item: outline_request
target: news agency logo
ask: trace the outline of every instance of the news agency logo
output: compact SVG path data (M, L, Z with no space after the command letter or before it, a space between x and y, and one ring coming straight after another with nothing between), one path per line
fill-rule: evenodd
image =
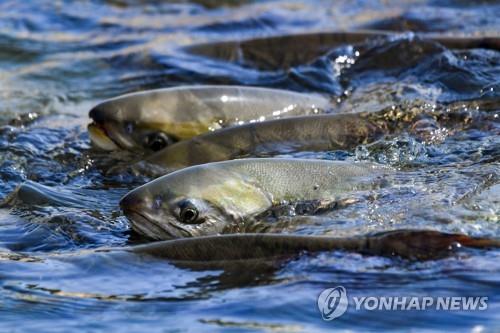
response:
M337 287L326 289L320 294L317 301L318 307L321 313L323 320L330 321L341 316L346 312L348 305L348 301L346 289L342 286L337 286Z
M352 300L356 311L362 310L367 311L423 311L427 310L442 311L484 311L488 309L488 297L484 296L471 296L467 297L459 296L451 296L445 297L441 296L435 297L426 296L422 297L412 296L364 296L360 297L354 296ZM317 304L323 320L327 321L331 321L341 316L346 312L349 305L349 300L347 294L347 290L342 286L338 286L323 290L318 297Z

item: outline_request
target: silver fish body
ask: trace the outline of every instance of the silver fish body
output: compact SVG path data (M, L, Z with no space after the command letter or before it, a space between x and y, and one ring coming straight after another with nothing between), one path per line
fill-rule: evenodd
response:
M153 239L161 239L218 234L223 232L230 226L237 225L267 211L274 206L284 202L299 202L330 200L341 194L353 191L373 188L391 169L376 164L318 160L262 158L263 159L243 159L205 164L182 169L154 180L130 192L121 199L120 206L131 221L134 230Z
M359 113L355 114L335 114L295 117L242 125L204 134L196 137L173 144L146 158L144 162L140 162L136 167L142 171L152 169L161 174L189 166L258 155L266 155L283 152L312 151L325 151L339 149L351 149L361 144L372 142L379 138L385 133L384 129L375 121L368 119L370 115ZM150 163L161 168L151 168Z
M89 114L93 122L89 126L89 132L93 143L104 150L123 149L142 149L158 150L174 142L190 138L206 132L240 124L299 115L316 114L330 108L330 99L317 94L309 94L277 89L237 86L203 86L186 86L146 91L120 96L103 102L93 108Z

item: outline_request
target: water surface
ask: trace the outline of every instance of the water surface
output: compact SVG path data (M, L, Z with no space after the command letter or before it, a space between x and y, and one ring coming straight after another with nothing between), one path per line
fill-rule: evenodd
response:
M481 48L454 50L410 33L335 47L310 61L282 69L210 58L183 52L181 46L304 32L367 29L477 35L498 35L500 6L494 1L395 1L163 1L79 1L0 2L0 197L5 203L0 210L0 331L5 332L66 332L70 330L137 332L220 331L265 331L306 332L336 329L384 331L403 327L463 331L498 330L500 307L500 250L464 250L446 258L420 262L342 252L303 256L272 266L246 266L223 270L197 270L178 267L161 260L118 251L112 255L94 250L112 246L119 248L148 241L133 233L116 203L123 194L148 180L125 173L107 173L111 165L134 158L124 153L103 153L92 149L86 131L88 109L103 99L138 90L190 84L243 84L331 95L333 106L345 112L384 111L387 116L383 121L398 129L377 142L348 151L303 152L284 151L276 157L298 157L377 162L398 168L390 186L359 195L360 202L301 223L288 222L282 232L339 236L348 236L402 228L420 228L499 238L500 54L498 50ZM342 284L352 296L489 296L488 311L433 311L387 312L350 310L334 322L323 322L315 304L321 290Z

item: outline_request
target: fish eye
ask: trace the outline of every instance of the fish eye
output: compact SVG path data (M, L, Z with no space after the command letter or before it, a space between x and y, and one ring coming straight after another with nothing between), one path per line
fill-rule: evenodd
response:
M155 132L157 133L152 133L146 136L145 141L145 146L154 151L158 151L164 148L171 143L171 141L167 135L165 133L161 132Z
M183 223L191 224L196 222L198 216L198 212L196 209L192 208L183 208L180 213L180 217Z
M198 209L189 201L185 200L187 201L182 201L179 205L180 210L179 215L181 222L188 224L196 224L201 222L202 221L198 221L199 213Z

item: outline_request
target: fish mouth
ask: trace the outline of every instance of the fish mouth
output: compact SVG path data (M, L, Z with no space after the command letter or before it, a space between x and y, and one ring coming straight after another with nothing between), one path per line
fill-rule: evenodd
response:
M131 222L131 226L134 231L149 238L157 240L173 239L177 238L186 237L190 237L190 234L185 230L179 227L177 233L169 227L172 225L165 226L161 225L153 219L142 213L132 209L127 208L123 208L124 213ZM171 226L176 228L177 230L176 226Z
M116 150L120 148L112 139L107 133L105 127L95 122L91 122L87 127L92 144L99 148L103 150L109 151Z
M109 151L113 150L124 149L132 149L136 148L136 144L126 135L123 132L120 125L111 122L103 123L99 123L94 121L88 125L88 130L92 143L101 149Z

